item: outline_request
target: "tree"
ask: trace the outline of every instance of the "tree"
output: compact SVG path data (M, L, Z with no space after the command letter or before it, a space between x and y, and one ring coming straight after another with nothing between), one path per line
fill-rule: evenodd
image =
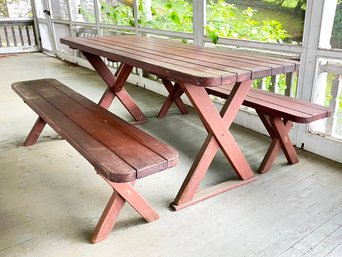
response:
M9 15L7 5L6 0L0 0L0 17L8 17Z
M300 11L302 7L306 5L306 0L298 0L298 2L295 8L296 11Z

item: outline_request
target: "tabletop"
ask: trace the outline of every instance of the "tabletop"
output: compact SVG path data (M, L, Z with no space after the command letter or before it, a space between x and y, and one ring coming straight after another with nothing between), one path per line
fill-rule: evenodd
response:
M227 49L221 49L196 46L175 41L162 39L131 35L121 35L117 36L81 37L70 37L61 39L61 43L68 45L70 47L101 56L111 60L122 62L135 67L144 69L161 77L174 81L178 81L204 87L217 86L250 80L268 76L292 72L299 69L299 62L295 60L271 57L248 52L238 52Z

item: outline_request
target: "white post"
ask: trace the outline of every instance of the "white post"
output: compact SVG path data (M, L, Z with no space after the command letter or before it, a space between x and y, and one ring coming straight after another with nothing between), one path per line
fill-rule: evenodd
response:
M332 32L333 26L336 10L337 4L337 0L325 0L324 3L322 19L320 34L319 41L319 47L322 48L327 49L331 49L330 39L331 39Z
M318 48L331 49L331 45L330 43L336 10L337 4L337 0L325 0L324 2L322 18L319 39L319 43ZM323 68L327 63L327 59L320 59L317 64L316 71L317 69L317 74L316 83L315 83L312 97L312 101L317 104L324 105L325 100L326 96L327 78L328 74ZM310 129L314 131L325 132L326 120L320 120L310 124Z
M327 73L324 68L327 63L327 59L322 59L317 62L317 68L316 66L317 73L312 98L312 102L324 106L325 99L326 97L327 77ZM325 132L326 120L322 119L317 121L310 123L310 130L316 132Z
M206 0L196 0L198 1L193 1L193 26L194 40L194 44L202 46L204 43L204 28L206 21Z
M151 21L152 19L152 13L151 9L152 5L152 1L150 0L142 0L142 4L144 8L144 10L143 10L147 21Z
M331 107L333 111L332 116L328 118L327 123L326 132L328 135L337 136L342 136L337 134L336 133L336 127L338 124L337 119L338 121L338 111L340 102L339 97L341 93L342 89L342 76L341 74L337 74L334 79L332 83L332 88L331 93L332 99L331 99L329 107Z

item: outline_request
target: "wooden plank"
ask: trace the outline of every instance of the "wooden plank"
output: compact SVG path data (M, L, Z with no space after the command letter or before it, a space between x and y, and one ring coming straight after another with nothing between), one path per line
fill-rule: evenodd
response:
M300 123L306 123L323 118L327 117L331 114L331 110L328 108L302 100L284 96L252 88L245 100L244 99L243 105L251 107L261 111L270 115L282 117L295 122ZM230 94L231 86L224 86L226 87L214 88L207 88L207 92L220 97L225 98Z
M131 54L121 51L113 50L109 51L108 48L99 46L95 44L84 44L84 38L62 38L61 43L67 44L72 48L76 48L86 52L105 57L109 59L114 60L121 62L140 68L144 69L162 77L175 81L181 81L193 84L199 86L213 86L222 85L222 76L215 75L211 73L198 71L191 69L192 68L183 67L181 71L175 68L175 66L168 63L154 60L153 62L148 58L142 57L138 55ZM225 78L225 83L235 83L237 78L235 74L229 74L228 72Z
M238 58L262 62L269 65L284 66L284 72L291 72L295 70L299 70L299 66L300 62L296 60L276 57L272 57L264 55L251 53L247 53L232 51L228 49L217 48L211 49L213 48L202 48L202 47L185 44L181 44L177 42L170 40L166 40L155 38L151 38L135 36L130 37L139 37L140 40L147 40L152 43L153 41L157 44L169 45L171 46L185 48L189 49L194 47L199 49L203 49L204 52L208 53L214 53L228 57Z
M235 53L235 54L228 50L223 54L215 48L207 48L171 42L173 43L164 42L166 43L158 42L154 42L153 38L139 37L140 38L133 37L129 38L121 37L101 37L96 40L107 40L107 42L111 44L118 43L126 46L127 44L136 45L142 50L150 45L150 49L162 49L162 51L172 52L173 53L183 55L191 55L195 58L207 62L215 63L217 62L225 65L231 68L235 67L245 69L249 67L254 70L252 79L282 73L284 73L284 65L283 63L286 59L283 62L277 61L277 64L271 63L263 59L263 56L248 55L244 58ZM293 68L289 67L292 72L294 65L290 63ZM266 72L269 75L265 75Z
M95 139L73 122L66 118L66 116L41 97L23 82L19 82L12 85L13 90L21 97L23 98L28 105L60 135L64 138L78 151L93 165L96 170L100 172L109 180L115 182L126 182L136 179L136 171L120 158L106 148ZM49 117L55 117L52 119Z
M270 92L264 90L260 90L255 88L251 88L251 90L248 95L248 97L261 98L269 96L269 99L275 99L275 101L280 101L284 99L292 104L299 104L300 106L309 107L313 108L314 110L325 111L329 110L329 108L316 104L300 99L298 99L281 95ZM219 87L215 89L219 93L221 90L225 95L224 91L229 92L233 86L229 85L224 85L226 86Z
M30 86L31 86L34 91L40 95L70 119L111 151L114 153L136 170L140 174L150 175L151 174L167 168L168 164L166 160L143 145L132 137L115 128L112 123L109 123L107 119L102 119L88 109L78 103L71 98L61 93L60 91L53 87L47 88L44 81L31 81L25 83ZM127 123L123 126L126 127L132 126L131 124ZM102 112L107 112L103 108Z
M325 223L318 227L309 234L305 236L290 248L284 252L284 255L288 254L291 249L295 249L304 256L330 256L329 254L335 250L339 246L341 246L342 242L342 226L341 222L342 214L341 212L327 220L330 221Z
M93 53L92 51L96 51L96 44L99 44L98 49L102 51L102 55L110 59L117 60L125 56L119 56L113 57L107 55L119 54L125 52L127 56L131 58L134 54L138 56L136 62L144 61L144 58L151 58L148 60L158 66L169 69L168 65L173 64L185 73L182 77L187 77L192 75L197 76L198 71L207 72L222 76L221 80L223 84L234 83L231 75L223 73L227 71L237 74L236 81L240 81L264 77L270 75L280 74L286 72L293 72L300 66L298 61L269 57L252 54L238 53L230 51L224 51L216 49L211 49L176 43L158 39L144 37L130 36L119 36L117 37L76 38L62 38L61 42L67 44L72 48L76 48ZM148 68L146 63L139 66L131 60L130 65L142 68L167 79L180 81L178 77L171 76L164 70L159 70L155 66L154 69ZM215 86L219 84L207 81L205 82L197 82L198 85L207 83L207 86ZM203 74L201 75L210 78L209 74ZM164 63L164 67L160 63L161 59ZM195 84L186 79L185 82ZM198 69L196 72L191 69ZM250 71L250 77L247 76ZM92 50L88 49L92 46ZM128 62L121 59L121 61Z
M258 64L245 62L242 60L223 58L219 55L209 57L216 57L214 58L209 58L203 54L201 48L198 51L184 50L185 49L153 44L149 42L127 40L127 42L123 40L110 40L107 38L96 38L96 42L100 42L104 43L108 46L113 46L121 48L123 46L132 50L133 51L139 50L139 53L143 52L153 57L165 57L170 60L171 63L175 63L171 60L177 60L189 63L188 67L197 67L197 65L215 70L236 73L238 77L238 81L244 80L248 80L255 76L258 77L262 77L272 75L272 68L260 65L260 61Z
M177 151L134 126L126 126L127 122L117 116L113 116L111 112L104 112L102 108L95 104L90 100L82 96L73 90L67 87L61 83L54 79L45 79L46 82L52 85L62 92L82 105L93 113L97 115L100 119L107 120L107 122L113 125L117 129L131 137L135 138L135 140L139 142L151 150L158 154L163 158L168 161L169 167L176 165L178 155Z
M233 74L227 70L218 70L217 68L205 67L201 61L200 65L189 58L177 58L177 55L171 54L166 54L165 52L161 52L157 49L153 50L149 50L142 48L137 45L129 47L129 45L121 43L115 44L115 42L102 40L96 37L97 38L84 38L83 42L91 45L100 46L104 47L108 51L118 51L148 59L152 63L156 62L167 63L170 65L174 65L180 72L185 68L189 68L195 72L204 72L212 75L210 76L219 76L228 72L228 76ZM219 66L223 69L226 67Z

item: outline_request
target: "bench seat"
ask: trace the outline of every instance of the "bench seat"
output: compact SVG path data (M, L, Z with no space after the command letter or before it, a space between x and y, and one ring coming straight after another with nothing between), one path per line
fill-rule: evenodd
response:
M254 88L252 87L243 103L244 106L250 107L265 114L272 116L281 117L286 120L292 121L296 123L309 123L313 121L328 117L331 115L331 109L320 105L315 104L310 102L281 95ZM229 96L233 86L217 87L211 87L206 88L207 92L212 95L220 97L225 99Z
M93 234L92 242L99 242L108 236L125 201L129 202L147 221L152 221L158 218L158 215L149 205L132 187L133 183L138 179L175 166L178 159L178 154L176 150L127 122L81 95L54 79L39 79L41 80L23 81L12 84L13 89L39 116L24 144L26 146L34 144L37 140L46 123L51 127L93 165L96 170L114 190L113 194Z

